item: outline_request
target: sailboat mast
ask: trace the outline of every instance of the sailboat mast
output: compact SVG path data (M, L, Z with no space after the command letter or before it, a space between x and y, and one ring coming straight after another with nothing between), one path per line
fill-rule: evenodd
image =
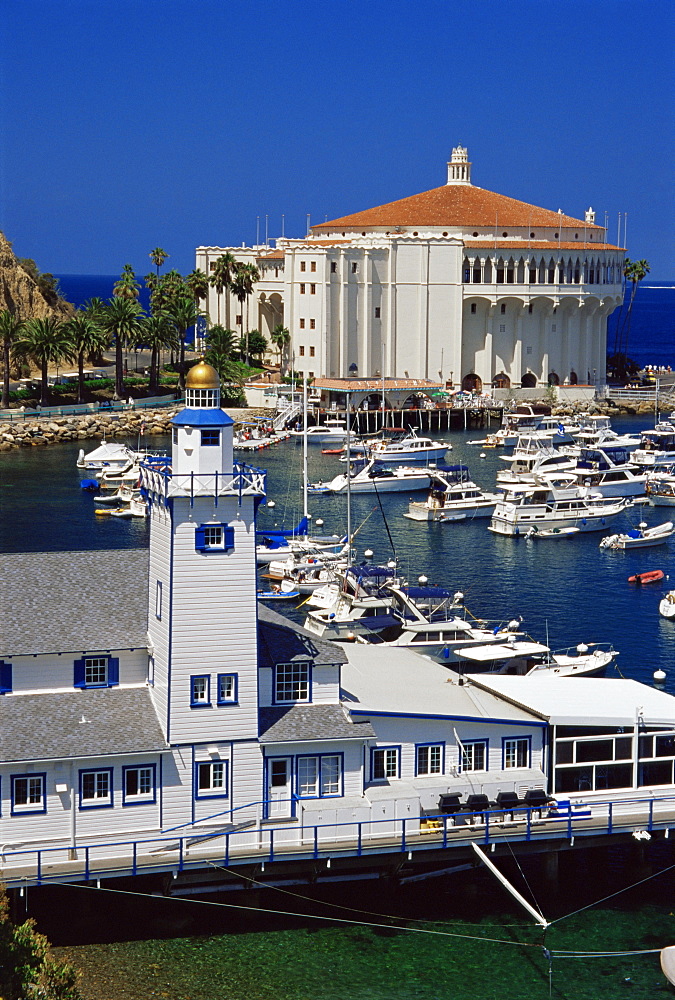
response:
M308 518L308 439L307 435L308 425L307 380L303 371L303 514L304 518Z
M347 540L348 547L351 548L351 419L350 406L351 396L348 389L346 392L346 459L347 481L347 522L346 526ZM351 560L350 554L348 555L349 562Z

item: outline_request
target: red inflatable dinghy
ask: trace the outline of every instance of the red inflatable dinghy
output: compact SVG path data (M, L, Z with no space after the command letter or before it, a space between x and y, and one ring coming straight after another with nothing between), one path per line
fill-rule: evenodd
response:
M628 578L628 582L640 586L646 584L654 583L660 581L664 578L664 572L660 570L655 570L637 574Z

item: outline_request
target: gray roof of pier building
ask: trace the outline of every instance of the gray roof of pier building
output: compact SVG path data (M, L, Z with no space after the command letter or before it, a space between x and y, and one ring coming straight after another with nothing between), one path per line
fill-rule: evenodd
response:
M58 552L0 554L0 656L15 656L42 653L90 650L147 648L148 568L149 553L147 549L117 549Z
M377 736L369 722L352 722L341 705L333 704L297 704L297 705L260 709L259 716L260 742L265 743L277 743L327 740L349 740L370 738Z
M15 696L0 697L0 762L39 761L157 752L168 749L148 691L144 688L114 688Z
M259 666L273 666L278 663L286 663L308 659L318 666L346 663L347 658L341 645L318 638L296 623L259 603L258 610L258 656Z

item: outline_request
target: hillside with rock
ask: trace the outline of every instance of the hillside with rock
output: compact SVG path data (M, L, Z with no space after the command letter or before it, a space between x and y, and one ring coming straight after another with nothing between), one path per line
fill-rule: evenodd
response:
M0 232L0 311L6 309L23 320L44 318L51 315L67 320L74 313L74 307L50 290L43 291L36 280L22 267L5 235Z

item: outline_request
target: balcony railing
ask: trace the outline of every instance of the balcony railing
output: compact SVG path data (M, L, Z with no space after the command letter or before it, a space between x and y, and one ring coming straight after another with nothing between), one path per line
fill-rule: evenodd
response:
M645 836L655 830L670 828L675 821L675 793L661 795L622 796L604 801L573 799L550 806L492 807L482 812L463 812L381 820L365 819L326 824L308 823L295 797L288 800L287 818L278 817L233 830L231 823L221 829L192 827L190 834L117 841L93 841L74 845L66 843L17 850L1 849L0 858L6 887L78 881L98 878L201 869L214 861L226 867L279 860L300 862L340 856L344 858L419 851L465 848L473 842L486 845L538 841L550 842L622 834ZM260 817L259 802L250 805Z
M244 496L264 496L266 492L266 471L251 467L243 463L235 463L232 473L225 472L174 474L166 458L162 459L152 457L141 463L141 486L151 496L164 500L176 497L221 496L239 496L240 500Z

